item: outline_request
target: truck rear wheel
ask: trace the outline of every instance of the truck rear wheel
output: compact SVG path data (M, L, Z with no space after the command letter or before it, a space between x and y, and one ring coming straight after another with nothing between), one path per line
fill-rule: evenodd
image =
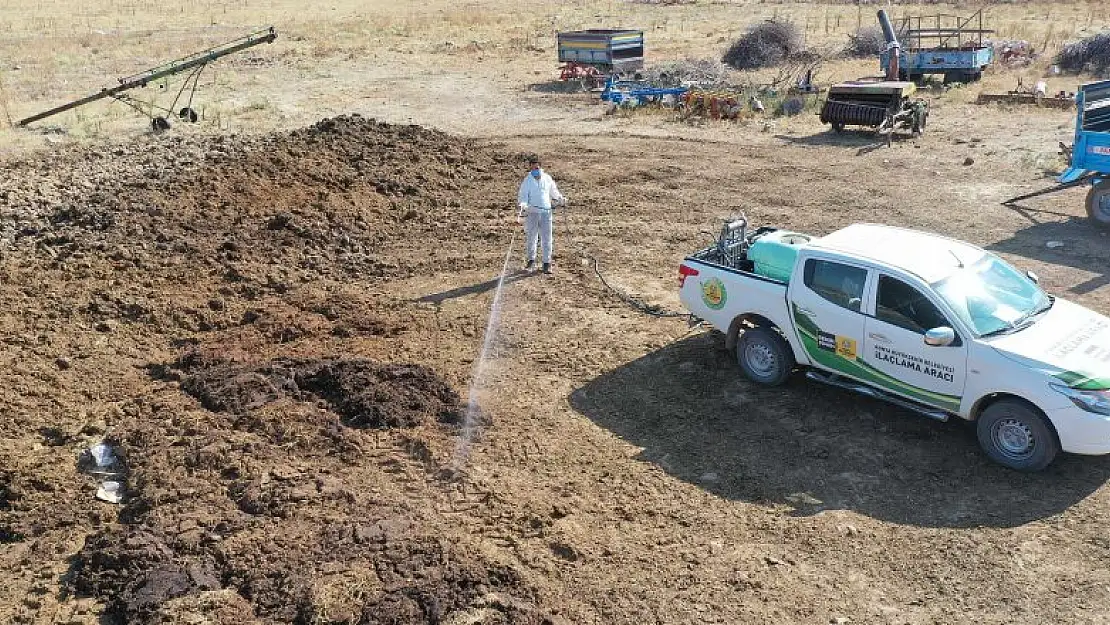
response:
M977 436L981 447L990 459L1011 469L1028 472L1040 471L1049 465L1060 451L1055 433L1041 412L1027 403L1012 399L1001 399L987 407L977 420Z
M739 340L736 347L737 362L745 376L758 383L770 386L781 385L787 380L795 364L793 353L785 339L774 329L766 327L755 327L744 331Z
M1110 229L1110 178L1099 182L1092 187L1087 194L1086 203L1086 208L1089 219L1098 227L1106 229Z

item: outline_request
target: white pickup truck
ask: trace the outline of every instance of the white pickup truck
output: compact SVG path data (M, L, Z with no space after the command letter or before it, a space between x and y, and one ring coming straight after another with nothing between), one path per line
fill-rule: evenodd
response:
M727 348L734 349L740 369L750 380L769 385L783 384L797 366L813 379L883 399L943 421L954 415L977 423L978 441L990 459L1015 470L1036 471L1048 466L1060 450L1081 454L1110 454L1110 318L1045 293L1032 272L1023 274L997 256L969 244L933 234L873 224L854 224L819 238L765 227L750 233L743 219L726 225L716 245L687 257L680 266L680 298L691 314L725 333Z

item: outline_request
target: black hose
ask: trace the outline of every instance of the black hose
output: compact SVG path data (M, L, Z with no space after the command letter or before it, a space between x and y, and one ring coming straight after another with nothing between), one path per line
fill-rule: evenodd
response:
M598 259L589 253L581 243L573 242L576 249L591 262L594 271L603 285L623 302L632 308L644 314L659 318L692 318L693 314L667 310L658 305L649 304L627 294L610 284L600 271ZM568 216L564 213L564 231L568 241L573 241L570 231ZM566 211L565 207L561 210Z

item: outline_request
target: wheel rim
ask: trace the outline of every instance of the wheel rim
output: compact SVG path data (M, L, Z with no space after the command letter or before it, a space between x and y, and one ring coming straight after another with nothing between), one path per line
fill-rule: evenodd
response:
M1096 196L1094 200L1094 207L1098 220L1106 222L1110 222L1110 189Z
M769 345L762 343L754 343L747 346L744 354L746 363L751 371L757 375L763 377L769 376L773 374L776 368L776 358L774 352Z
M1016 419L1011 418L1001 420L992 427L992 442L997 450L1008 458L1018 460L1027 458L1031 456L1036 446L1036 440L1032 431L1027 425Z

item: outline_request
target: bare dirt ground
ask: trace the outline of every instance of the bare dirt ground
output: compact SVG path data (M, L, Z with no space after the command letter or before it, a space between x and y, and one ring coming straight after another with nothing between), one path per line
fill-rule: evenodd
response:
M65 139L38 152L39 134L13 139L0 184L0 381L0 569L5 575L0 621L19 623L829 623L1103 623L1110 619L1109 458L1063 457L1044 474L1021 475L993 466L978 451L972 429L923 420L897 408L798 379L771 391L744 381L718 334L639 314L602 286L585 256L596 257L608 281L650 303L677 310L675 268L684 255L706 244L722 218L743 209L752 221L820 234L859 220L929 229L973 241L1040 275L1049 290L1103 312L1110 311L1107 238L1084 222L1080 191L1004 208L1000 200L1048 184L1056 143L1070 136L1070 112L974 106L961 93L933 94L929 133L885 147L865 132L834 135L810 116L763 125L708 122L698 127L651 115L604 117L589 96L514 92L480 64L468 74L448 67L429 80L452 97L460 85L488 85L464 107L399 87L386 105L358 101L341 92L330 106L395 120L408 93L419 103L414 121L452 131L386 123L304 107L282 122L234 135L212 127L117 139ZM517 227L509 218L524 153L540 152L573 205L558 217L555 276L520 273L518 232L483 373L473 381L506 248ZM77 470L80 451L103 438L116 446L127 467L126 498L120 507L93 499L98 480ZM472 381L480 410L465 424ZM519 85L534 70L514 66Z

